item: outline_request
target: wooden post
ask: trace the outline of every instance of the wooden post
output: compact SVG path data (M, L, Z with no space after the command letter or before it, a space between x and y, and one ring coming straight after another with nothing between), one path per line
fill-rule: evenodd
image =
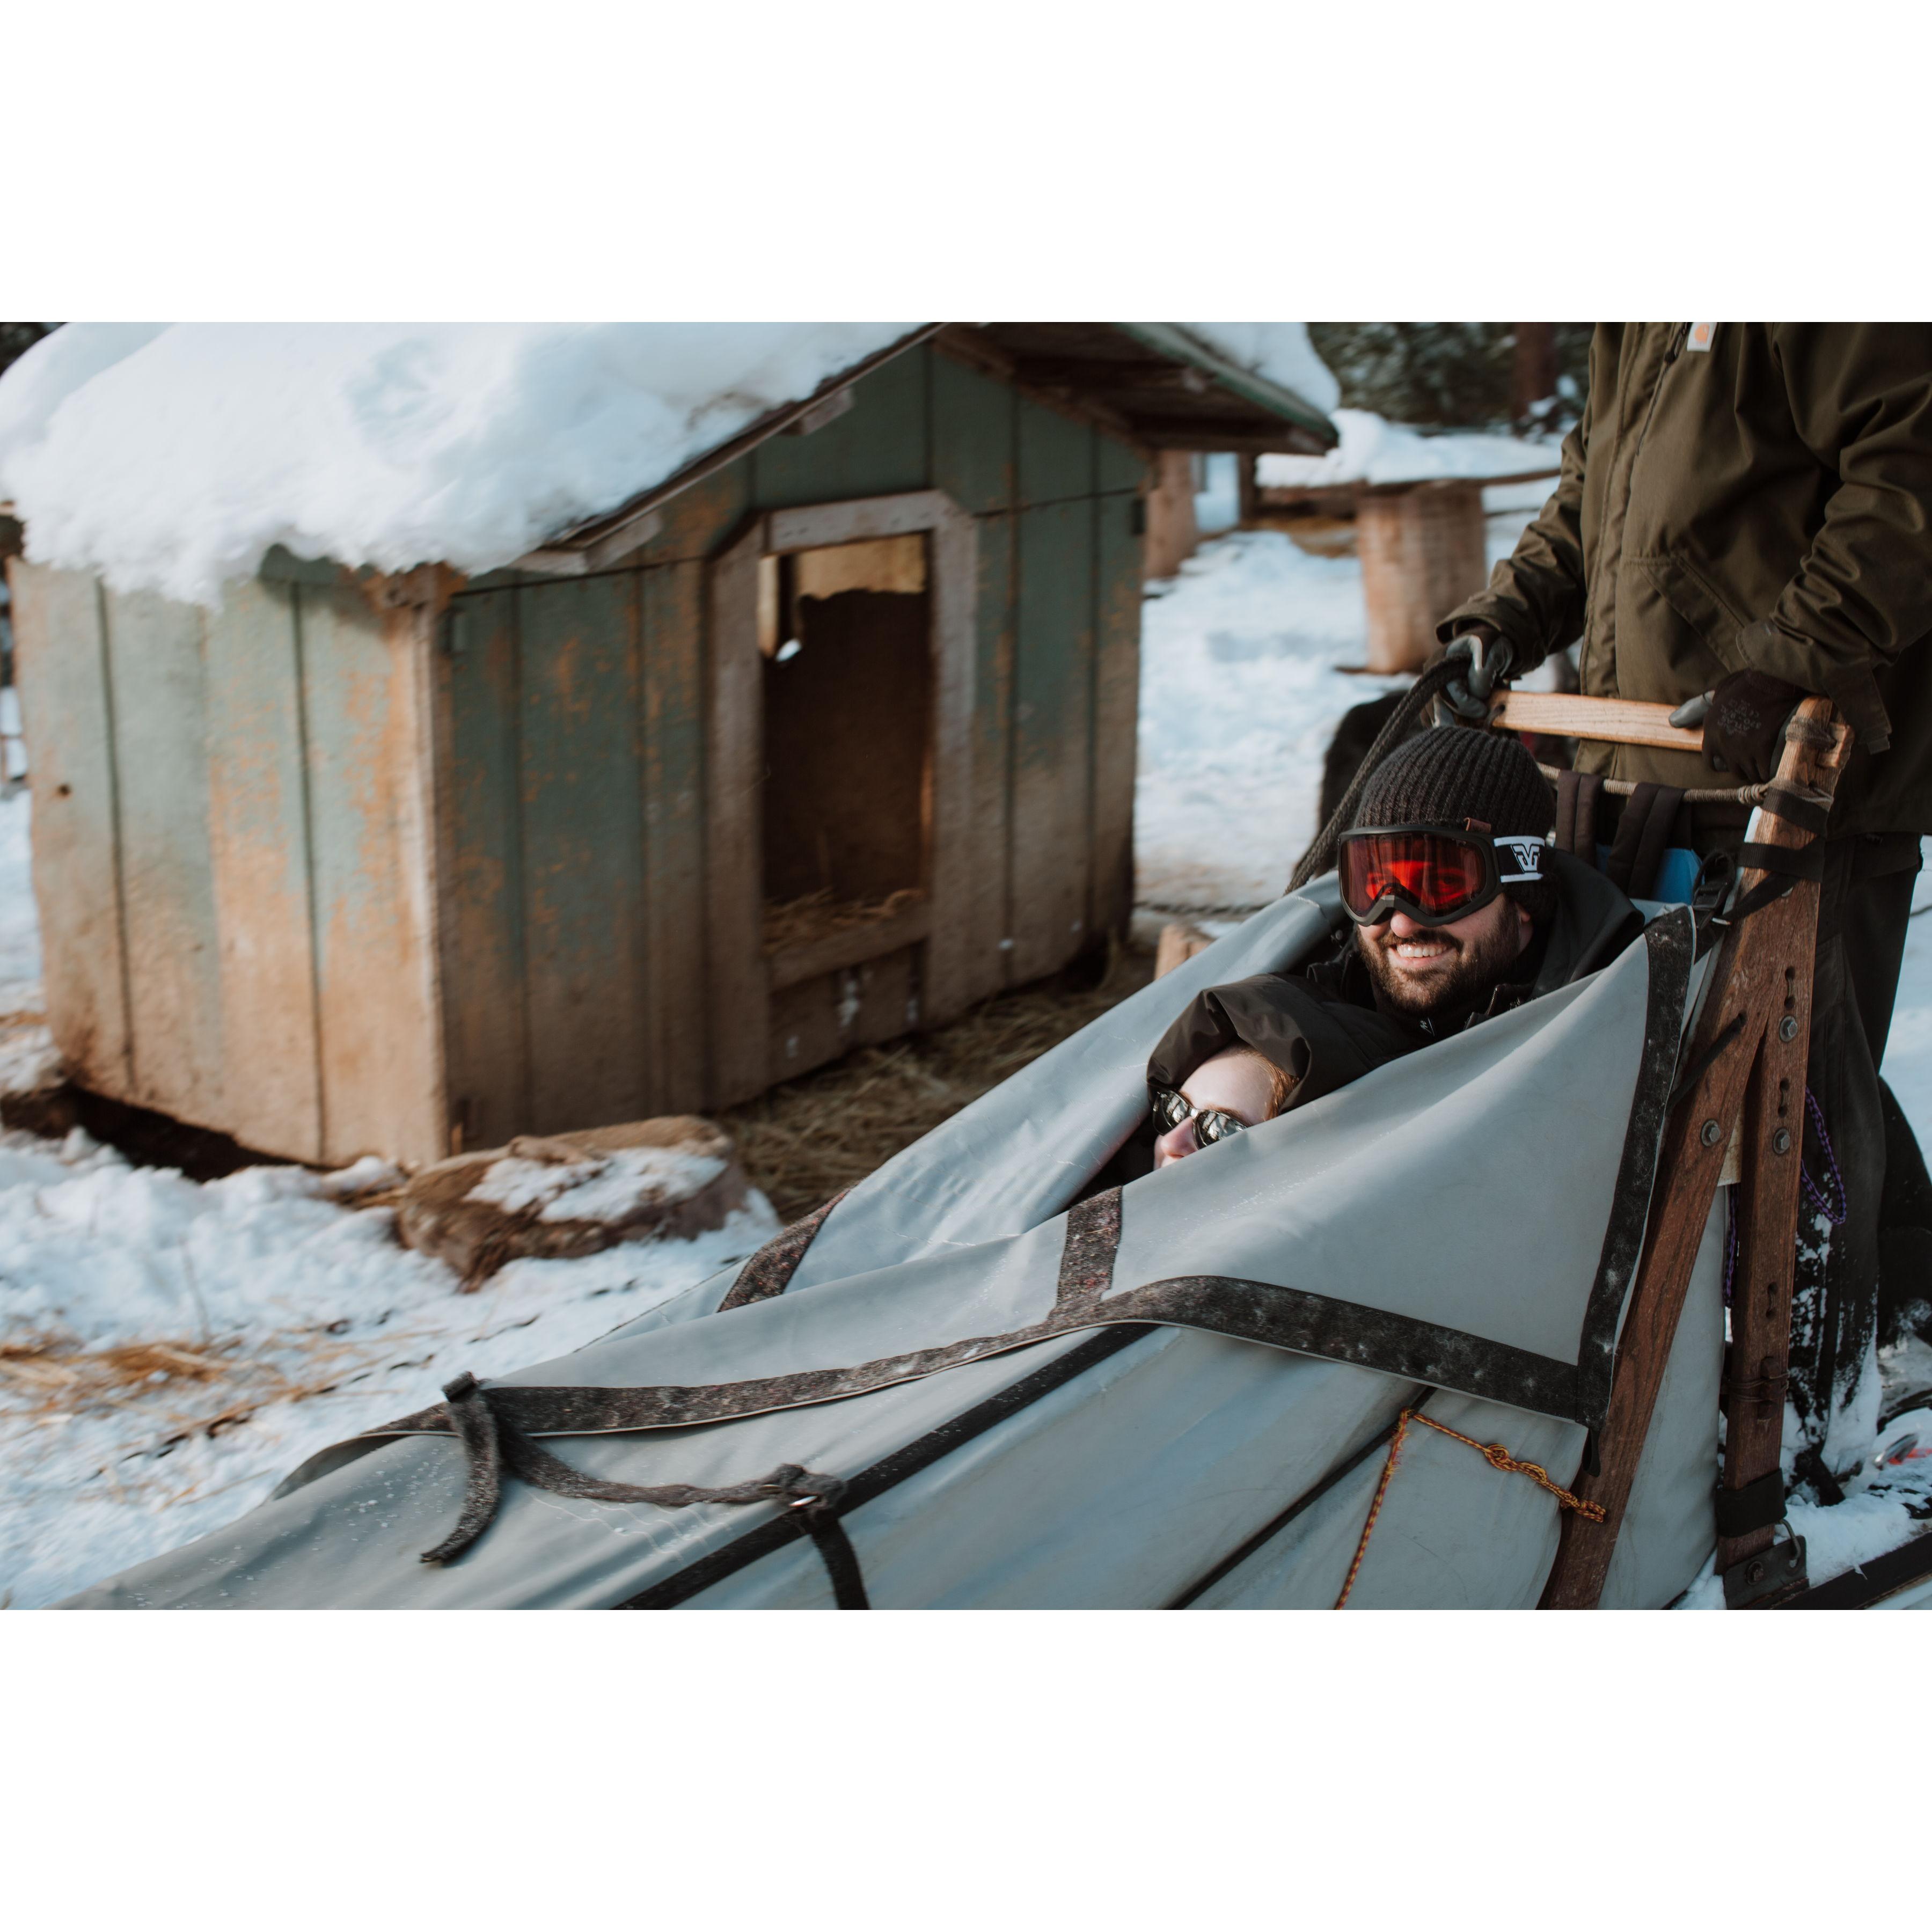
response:
M1715 1054L1666 1124L1643 1248L1620 1340L1597 1476L1580 1476L1574 1492L1608 1511L1600 1526L1565 1512L1558 1553L1542 1598L1543 1608L1594 1608L1601 1594L1731 1134L1754 1081L1760 1101L1745 1122L1744 1181L1755 1213L1753 1280L1759 1282L1746 1348L1782 1360L1787 1346L1799 1142L1795 1130L1777 1150L1778 1081L1796 1080L1784 1090L1802 1106L1804 1056L1818 900L1816 884L1802 883L1729 933L1715 965L1709 993L1682 1064L1694 1066L1736 1022L1737 1036ZM1849 748L1849 728L1832 722L1828 701L1810 698L1799 706L1778 770L1779 783L1827 805ZM1760 809L1748 827L1748 839L1796 849L1810 843L1811 835ZM1768 1440L1774 1466L1782 1415L1782 1384L1772 1417L1750 1417L1749 1456ZM1747 892L1768 875L1747 868L1740 885ZM1780 1273L1771 1258L1779 1242L1786 1252ZM1790 1038L1782 1037L1785 1020L1797 1022Z
M1425 484L1399 490L1366 490L1358 500L1357 526L1367 622L1367 665L1371 671L1389 674L1419 670L1436 647L1435 626L1460 602L1482 588L1487 574L1485 526L1480 482L1460 481Z

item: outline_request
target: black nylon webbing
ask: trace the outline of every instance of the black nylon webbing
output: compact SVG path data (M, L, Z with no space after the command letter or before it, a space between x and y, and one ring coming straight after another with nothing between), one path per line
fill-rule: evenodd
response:
M1560 772L1557 782L1557 814L1555 842L1557 847L1594 867L1597 862L1595 847L1600 802L1604 793L1604 780L1600 775L1571 771Z
M1640 781L1625 802L1604 869L1612 883L1631 897L1648 898L1653 895L1658 871L1684 796L1682 788Z
M1760 802L1762 809L1814 836L1822 836L1828 824L1828 804L1802 795L1786 785L1774 784L1766 789Z
M1716 1520L1718 1535L1726 1539L1736 1538L1778 1523L1785 1515L1785 1496L1781 1470L1776 1467L1754 1480L1736 1490L1719 1487L1716 1493Z
M1821 842L1796 848L1748 841L1738 848L1736 861L1739 869L1753 868L1795 880L1816 880L1823 878L1826 850Z

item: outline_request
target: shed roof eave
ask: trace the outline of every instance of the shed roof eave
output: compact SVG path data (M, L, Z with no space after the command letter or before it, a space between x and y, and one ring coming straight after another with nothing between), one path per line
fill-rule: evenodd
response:
M1142 344L1199 369L1226 388L1273 416L1293 423L1317 440L1324 451L1339 446L1340 436L1328 416L1294 391L1243 368L1208 346L1180 325L1171 323L1120 323L1115 326Z

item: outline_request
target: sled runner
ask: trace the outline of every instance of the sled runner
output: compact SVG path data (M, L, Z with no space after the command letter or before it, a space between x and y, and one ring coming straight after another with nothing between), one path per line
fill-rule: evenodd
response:
M1094 1024L738 1265L573 1355L484 1386L463 1376L433 1406L310 1460L268 1502L225 1530L85 1592L88 1605L1185 1607L1663 1605L1682 1593L1716 1547L1731 1602L1771 1604L1804 1588L1802 1546L1785 1534L1779 1462L1820 836L1849 736L1816 699L1794 720L1778 781L1760 796L1734 890L1646 903L1641 934L1615 950L1630 907L1600 870L1574 796L1556 914L1537 998L1142 1180L1108 1187L1102 1169L1146 1112L1148 1052L1196 992L1306 958L1341 919L1333 875L1308 881ZM1721 1174L1736 1130L1739 1178L1733 1340L1725 1370ZM1665 856L1634 800L1633 885L1660 876ZM1710 1483L1720 1384L1730 1420L1722 1486Z

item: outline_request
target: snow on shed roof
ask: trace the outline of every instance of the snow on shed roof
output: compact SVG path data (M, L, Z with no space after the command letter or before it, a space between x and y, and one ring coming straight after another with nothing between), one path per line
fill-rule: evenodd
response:
M1432 481L1553 473L1560 466L1560 441L1474 432L1426 435L1369 412L1338 408L1332 416L1341 440L1324 456L1274 454L1262 456L1257 466L1256 483L1263 488L1325 488L1354 484L1387 486Z
M821 395L934 332L939 325L757 322L579 324L68 324L38 344L0 378L0 494L18 506L33 560L100 573L110 585L213 604L224 583L253 575L271 548L393 572L439 561L473 574L513 562L550 542L590 535L692 481L712 460L775 433ZM1334 388L1299 324L1118 325L1134 357L1175 366L1201 404L1185 416L1157 394L1120 418L1154 440L1260 435L1271 429L1276 446L1321 447L1334 437L1325 416ZM1071 378L1072 393L1091 394L1092 376ZM1107 324L1036 326L1107 333ZM1136 374L1106 362L1110 380Z

